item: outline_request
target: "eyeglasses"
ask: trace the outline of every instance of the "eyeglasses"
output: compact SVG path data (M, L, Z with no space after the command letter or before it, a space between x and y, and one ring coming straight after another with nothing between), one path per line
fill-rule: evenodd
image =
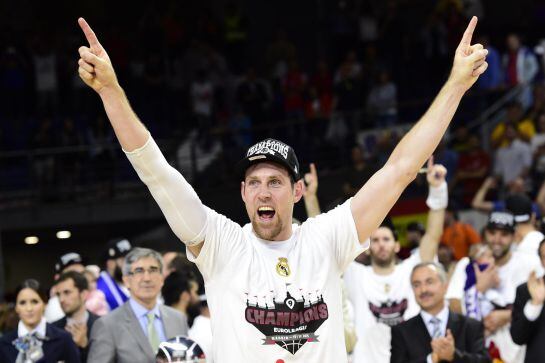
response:
M134 269L133 271L129 272L129 275L139 277L145 276L144 275L146 271L151 276L156 276L160 274L160 270L159 267L153 266L147 269L146 269L139 267Z

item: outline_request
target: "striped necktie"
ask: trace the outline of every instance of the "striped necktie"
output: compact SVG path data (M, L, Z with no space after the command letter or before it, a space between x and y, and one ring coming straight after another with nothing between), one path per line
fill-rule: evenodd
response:
M433 339L438 338L442 336L441 329L441 320L435 317L430 318L430 322L432 326L432 331L431 338Z

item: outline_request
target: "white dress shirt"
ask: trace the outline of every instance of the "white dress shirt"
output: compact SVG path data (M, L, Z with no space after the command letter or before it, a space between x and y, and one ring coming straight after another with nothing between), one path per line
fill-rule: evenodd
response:
M430 321L434 318L439 319L440 323L439 323L441 335L439 336L444 337L446 333L449 314L448 306L445 304L444 308L435 316L423 311L422 310L420 314L424 322L429 333L430 337L433 337L433 333L435 328L435 324ZM427 363L432 363L431 352L427 357Z

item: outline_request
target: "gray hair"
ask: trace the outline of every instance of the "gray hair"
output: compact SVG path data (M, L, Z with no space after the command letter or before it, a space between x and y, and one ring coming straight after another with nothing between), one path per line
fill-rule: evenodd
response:
M436 270L437 273L440 280L444 285L448 282L448 278L444 268L441 264L434 262L421 262L414 266L411 273L410 277L411 281L415 271L421 268L427 267L431 267Z
M124 262L123 271L123 275L127 276L131 272L132 264L141 259L150 257L155 259L158 262L161 273L163 272L163 260L161 254L156 251L152 249L145 248L135 247L126 255Z

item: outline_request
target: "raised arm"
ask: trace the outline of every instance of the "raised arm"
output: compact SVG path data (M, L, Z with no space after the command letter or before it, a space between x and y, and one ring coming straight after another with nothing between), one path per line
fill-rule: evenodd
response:
M491 176L487 177L475 195L472 201L472 208L485 212L489 212L492 211L494 207L494 202L486 201L485 198L489 190L496 185L496 179Z
M207 217L207 213L204 206L191 186L177 170L170 166L157 146L146 128L133 111L123 90L119 84L109 57L92 30L84 19L80 18L78 22L89 44L79 48L80 58L78 62L79 67L78 71L80 76L85 83L99 94L111 124L122 147L141 180L145 183L165 216L171 228L178 238L185 243L193 254L197 256L202 248Z
M445 212L448 202L448 188L445 179L447 171L445 167L441 165L433 165L433 158L429 158L428 165L427 179L429 186L429 195L427 201L428 207L430 207L428 214L427 224L425 233L421 240L419 251L422 262L433 261L437 253L438 247L443 230L444 224Z
M321 212L318 199L317 197L318 181L317 171L314 163L310 163L310 172L305 174L304 179L306 185L304 193L304 203L308 218L314 217L320 214Z
M80 58L78 62L79 67L78 72L81 79L90 87L97 92L103 103L104 107L118 140L125 151L132 151L141 147L146 143L149 137L149 132L133 111L125 94L118 82L116 75L109 57L106 51L102 46L92 29L83 18L79 18L78 22L87 40L89 46L81 46L79 49Z
M352 213L356 224L360 241L365 241L371 232L376 229L409 183L415 178L419 169L431 155L439 143L452 119L455 112L464 94L487 68L485 59L487 52L481 44L471 45L472 36L478 19L473 17L466 30L455 54L452 70L447 81L425 114L403 138L396 147L387 162L358 192L352 201L351 206Z

